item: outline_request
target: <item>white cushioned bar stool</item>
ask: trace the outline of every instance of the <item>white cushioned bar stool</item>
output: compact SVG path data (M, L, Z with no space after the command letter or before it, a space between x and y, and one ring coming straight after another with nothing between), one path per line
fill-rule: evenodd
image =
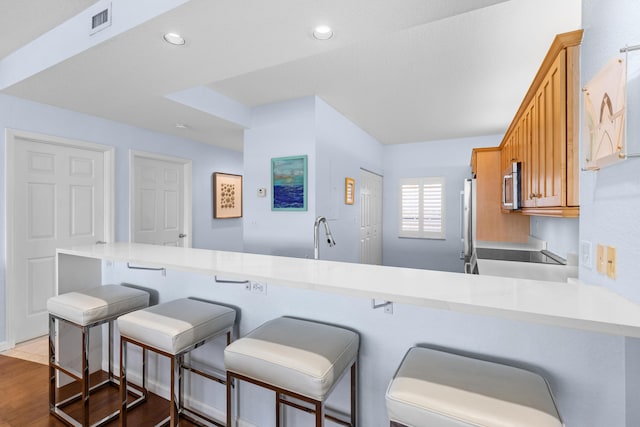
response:
M172 426L178 425L179 418L183 416L199 424L224 426L224 424L194 409L185 406L184 401L183 373L187 370L224 385L226 381L224 373L214 371L213 368L197 367L194 361L185 362L185 355L208 341L226 334L226 346L231 342L237 312L233 309L225 306L190 298L183 298L160 304L130 313L117 319L121 340L120 356L121 360L121 412L120 425L125 427L127 420L126 396L127 376L127 343L135 344L143 349L143 354L147 349L170 359L171 372L170 377L170 408L169 415L163 422L169 421ZM176 374L178 381L178 389L176 393Z
M47 304L49 315L49 409L51 414L68 424L76 426L90 426L90 394L105 385L119 385L118 377L113 373L113 350L112 346L115 320L120 315L146 307L149 303L149 294L141 290L119 285L105 285L80 291L70 292L49 298ZM89 347L90 343L90 328L108 323L109 336L108 341L108 378L98 384L90 386ZM67 361L61 362L56 343L56 323L59 327L60 322L79 328L82 336L81 361L80 373L67 365ZM60 397L62 391L57 388L57 370L80 384L80 392L64 399ZM74 419L65 408L81 400L81 420ZM119 404L113 412L92 425L101 425L119 415ZM138 392L135 405L146 397Z
M226 348L224 353L225 367L227 371L227 426L233 426L232 388L234 380L245 381L268 389L275 392L275 407L276 425L281 426L283 412L281 408L283 404L315 414L315 426L322 426L326 418L343 425L355 427L357 415L357 367L359 344L359 334L348 329L296 318L280 317L265 323L242 338L238 339ZM342 376L350 369L350 416L346 417L325 407L326 399Z
M538 374L519 368L427 348L415 347L408 351L388 388L386 395L387 412L392 426L485 427L509 426L532 427L561 427L563 424L546 380Z

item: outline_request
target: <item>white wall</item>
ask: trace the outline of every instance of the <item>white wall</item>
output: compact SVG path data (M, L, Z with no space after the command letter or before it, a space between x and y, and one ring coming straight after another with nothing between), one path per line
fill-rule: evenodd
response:
M354 124L321 99L316 98L316 151L317 155L316 204L317 214L327 217L337 245L329 249L321 240L320 255L321 259L352 262L360 262L360 199L356 196L354 205L345 205L344 200L345 177L355 178L356 183L355 194L358 195L360 190L360 169L363 168L375 173L382 174L382 144Z
M567 258L569 254L578 254L579 228L579 224L580 220L575 218L552 218L533 216L531 218L531 235L543 241L547 242L547 249L556 254L562 257ZM581 207L581 216L582 212L583 207Z
M116 147L115 154L115 236L117 241L129 241L129 149L176 156L193 160L193 247L242 251L242 219L214 220L212 210L212 173L217 171L238 174L242 174L242 154L185 139L153 132L127 125L0 94L0 162L2 169L0 176L0 198L4 206L0 211L0 331L0 344L5 340L6 321L4 313L6 291L4 274L6 266L5 245L6 214L5 187L5 128L15 129L102 144Z
M383 215L384 245L383 260L385 265L459 272L463 272L463 263L459 258L462 245L460 238L460 193L463 189L463 179L471 177L470 159L472 148L499 146L502 135L385 146L383 152L385 176L384 184ZM427 176L444 176L446 193L445 210L445 228L446 236L445 240L399 238L399 182L401 178L420 177Z
M344 177L358 178L361 167L380 173L382 148L378 142L318 97L307 97L254 108L251 128L245 131L244 167L245 171L245 193L244 249L249 252L313 258L313 227L316 216L326 216L337 244L331 249L321 240L320 253L321 259L359 262L359 203L352 205L344 205ZM271 211L271 158L306 154L308 158L308 211ZM259 198L256 194L257 188L267 188L267 197Z
M582 172L580 179L580 202L581 206L580 227L580 240L592 243L591 259L595 260L596 243L617 247L617 278L613 280L597 273L595 266L580 266L579 278L588 283L604 286L635 302L640 304L640 270L637 263L640 258L640 222L637 217L640 206L640 181L638 172L640 158L631 158L619 164L594 172ZM585 31L582 45L581 82L585 84L609 61L618 55L621 47L640 44L640 2L633 0L583 0L583 24ZM640 425L640 409L637 399L640 394L640 342L636 339L626 339L625 345L626 367L626 425L630 427ZM628 81L628 140L630 152L640 152L640 123L638 119L640 112L640 52L630 52L629 56Z
M617 247L617 279L613 280L597 273L594 265L591 269L581 266L580 278L587 282L604 286L640 304L640 270L637 263L640 258L640 224L638 213L640 209L640 181L639 176L640 158L633 158L596 172L582 172L580 178L581 192L580 240L592 242L594 260L596 243ZM640 44L640 2L632 0L583 0L583 17L585 32L582 48L581 80L584 85L610 60L618 54L621 47ZM631 52L629 68L630 86L637 89L640 71L640 52ZM630 110L628 118L630 130L636 130L639 125L638 116L640 110ZM639 152L638 133L633 133L629 140L632 149ZM629 90L629 101L636 102L640 98L639 91Z
M313 257L313 228L316 206L315 196L316 174L314 96L257 107L253 110L252 127L244 132L244 225L243 230L244 250L248 252L299 257ZM295 155L308 155L307 211L271 211L272 194L271 181L271 159L277 157L297 156ZM267 196L262 198L257 196L257 188L267 188Z

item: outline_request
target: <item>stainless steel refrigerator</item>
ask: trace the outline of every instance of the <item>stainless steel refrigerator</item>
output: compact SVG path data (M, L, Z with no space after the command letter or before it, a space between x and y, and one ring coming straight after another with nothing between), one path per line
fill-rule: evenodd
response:
M461 257L464 261L464 272L471 274L478 274L477 263L477 258L475 245L476 241L476 179L465 179L463 192L461 194L461 239L463 246Z

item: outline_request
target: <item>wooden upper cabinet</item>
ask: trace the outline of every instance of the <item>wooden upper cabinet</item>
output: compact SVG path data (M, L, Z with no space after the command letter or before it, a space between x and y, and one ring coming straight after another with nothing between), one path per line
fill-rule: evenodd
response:
M516 214L503 214L501 207L502 189L501 185L502 177L502 171L501 167L504 153L498 146L490 148L477 148L472 151L472 166L476 179L476 239L480 241L490 241L522 243L527 242L530 231L530 217Z
M582 30L557 35L501 144L501 165L504 171L511 162L518 161L522 163L522 176L523 214L568 217L575 217L579 215L578 198L579 161L578 154L579 47L582 37Z
M538 190L537 175L538 177L537 164L538 153L537 146L537 140L534 144L534 134L536 130L536 112L535 103L531 103L523 115L521 121L523 155L522 158L522 201L525 208L535 207L535 196Z
M566 206L566 80L565 63L566 53L561 51L538 91L535 98L537 117L537 131L534 137L533 146L537 153L537 160L538 166L537 175L532 176L537 188L531 196L534 202L534 207Z

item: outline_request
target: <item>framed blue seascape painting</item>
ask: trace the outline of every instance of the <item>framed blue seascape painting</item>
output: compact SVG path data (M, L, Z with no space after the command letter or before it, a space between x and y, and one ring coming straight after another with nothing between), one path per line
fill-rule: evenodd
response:
M272 210L289 211L307 211L307 155L295 156L276 158L271 158L272 186Z

